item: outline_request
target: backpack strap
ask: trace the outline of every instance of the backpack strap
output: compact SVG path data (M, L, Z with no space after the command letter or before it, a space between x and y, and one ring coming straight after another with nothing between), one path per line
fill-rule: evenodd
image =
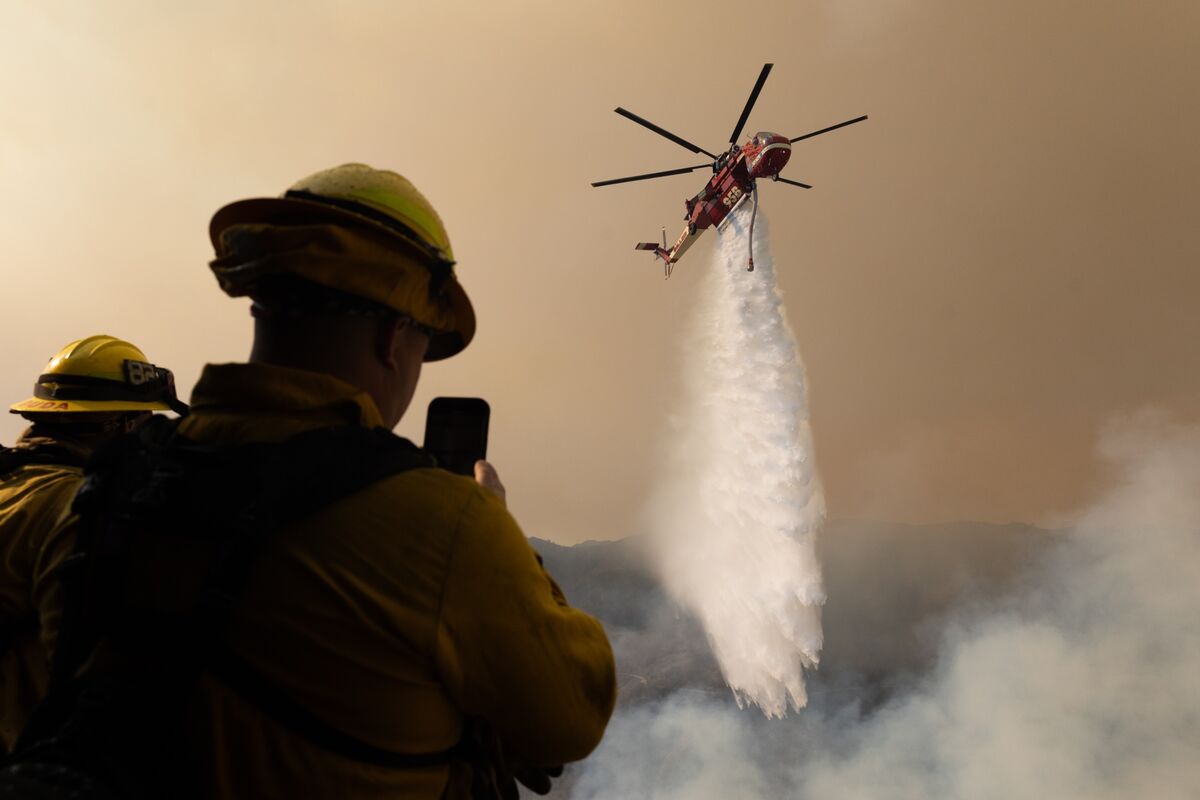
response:
M413 469L436 466L436 460L415 445L383 428L341 426L307 431L280 443L252 444L226 451L225 458L249 470L240 477L254 485L252 493L223 511L230 529L207 578L202 598L206 624L222 627L226 613L236 605L249 574L266 539L287 524L309 516L385 478ZM183 456L208 457L214 449L186 442L176 444ZM226 484L228 475L217 475Z

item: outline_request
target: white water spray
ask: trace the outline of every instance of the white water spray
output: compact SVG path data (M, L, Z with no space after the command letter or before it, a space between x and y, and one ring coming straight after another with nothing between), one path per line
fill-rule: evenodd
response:
M825 598L814 542L825 515L824 497L815 467L807 401L805 372L776 282L766 220L760 210L754 226L754 272L748 272L750 202L730 215L714 264L704 267L704 282L684 357L685 392L668 446L667 467L650 507L656 563L664 584L675 600L695 613L704 625L720 667L739 704L756 703L769 718L806 705L803 669L817 666L822 640L819 609Z

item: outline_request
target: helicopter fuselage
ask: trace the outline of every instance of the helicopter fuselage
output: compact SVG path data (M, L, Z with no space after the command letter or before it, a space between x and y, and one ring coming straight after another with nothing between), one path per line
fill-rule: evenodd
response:
M697 195L685 202L689 231L694 232L722 223L729 213L753 192L755 179L775 177L789 161L792 146L787 138L773 133L761 132L743 146L732 148L714 163L714 175Z

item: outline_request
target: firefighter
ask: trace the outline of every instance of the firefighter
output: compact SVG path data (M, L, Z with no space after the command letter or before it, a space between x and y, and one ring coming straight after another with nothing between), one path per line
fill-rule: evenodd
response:
M96 335L67 344L53 357L35 383L34 396L10 407L32 423L11 448L0 446L0 743L9 751L46 688L48 680L48 652L40 636L43 627L38 608L56 614L58 586L54 573L60 559L51 543L60 517L66 513L82 478L81 467L95 448L141 424L157 409L186 413L186 406L176 400L171 372L148 363L145 353L130 343L107 335Z
M479 721L490 730L507 764L525 772L534 788L549 788L539 770L583 758L598 744L615 702L615 672L611 647L598 620L570 607L507 510L498 478L490 465L480 462L476 481L436 469L417 469L387 478L270 540L246 589L245 611L232 628L230 647L310 712L355 739L388 751L420 754L454 749ZM211 267L226 294L251 297L256 324L250 364L207 365L193 393L193 413L180 427L189 440L218 445L277 440L320 425L395 426L408 408L424 363L449 358L467 346L475 333L475 313L455 273L450 243L439 215L410 181L395 173L347 163L297 182L282 198L245 200L225 206L214 217L209 230L217 255ZM420 769L387 769L331 754L211 677L204 681L207 739L200 744L215 796L463 797L483 766L457 762Z

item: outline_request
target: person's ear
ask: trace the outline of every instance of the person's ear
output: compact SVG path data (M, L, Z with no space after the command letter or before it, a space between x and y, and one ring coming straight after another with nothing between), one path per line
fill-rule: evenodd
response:
M405 317L394 316L380 321L376 329L376 336L375 347L377 359L385 366L389 368L394 368L400 363L403 340L403 336L409 322Z

